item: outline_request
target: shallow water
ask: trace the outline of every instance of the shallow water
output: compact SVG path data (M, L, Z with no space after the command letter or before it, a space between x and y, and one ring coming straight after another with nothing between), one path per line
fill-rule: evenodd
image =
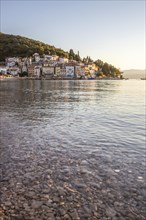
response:
M35 191L35 186L39 184L38 189L42 189L49 187L43 185L47 180L46 173L48 169L51 170L51 179L54 183L55 187L63 187L64 183L69 185L69 189L73 189L81 193L78 199L82 207L84 194L88 192L77 185L85 183L83 188L90 188L90 194L92 201L87 204L88 208L88 219L108 219L113 218L122 219L122 215L126 219L144 219L144 194L145 188L144 184L145 174L145 81L138 80L88 81L70 81L18 80L13 79L0 81L1 147L1 154L0 158L2 169L1 176L2 198L2 208L4 215L12 218L14 213L14 219L20 215L18 211L22 209L21 216L28 218L24 207L17 204L15 208L6 205L9 200L18 200L19 193L24 190L23 195L31 191ZM97 203L100 215L96 216L90 213L92 203ZM85 219L82 214L87 212L82 209L72 207L72 209L78 210L78 214L81 219ZM62 215L53 207L54 219ZM5 196L7 191L15 191L9 197ZM122 205L117 207L114 203L120 200ZM34 212L31 219L37 219L37 214ZM20 191L16 187L17 183L21 183ZM49 193L53 201L53 189ZM41 191L37 194L40 197L42 193ZM40 215L38 219L45 219ZM101 200L104 205L98 204ZM94 184L98 185L97 189Z
M9 130L11 126L16 137L18 132L21 136L25 131L25 139L29 139L30 134L33 138L32 142L38 141L41 143L45 141L48 146L56 147L63 142L63 146L70 150L74 148L79 150L83 148L86 149L87 153L93 150L100 150L100 147L107 146L107 153L110 153L110 147L121 148L123 151L126 150L137 153L143 155L144 151L144 136L145 126L144 122L145 114L145 85L144 81L94 81L44 81L11 80L1 82L0 97L1 95L1 119L6 122L2 125L3 129ZM5 123L10 125L10 127L4 125ZM29 128L29 132L27 132L27 128Z

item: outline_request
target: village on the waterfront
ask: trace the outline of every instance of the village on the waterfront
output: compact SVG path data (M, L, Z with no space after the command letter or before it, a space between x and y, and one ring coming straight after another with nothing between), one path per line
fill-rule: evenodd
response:
M108 75L108 76L103 73L101 73L101 69L93 62L92 61L87 64L80 61L72 60L54 55L45 55L40 56L39 53L34 53L33 56L29 57L7 57L0 67L0 78L13 77L26 77L30 79L90 79L123 79L122 73L114 76Z

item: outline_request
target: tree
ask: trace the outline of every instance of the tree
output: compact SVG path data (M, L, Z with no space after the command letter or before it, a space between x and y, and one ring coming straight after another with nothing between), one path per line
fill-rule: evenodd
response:
M74 59L79 62L81 61L80 55L79 54L79 50L77 54L76 53Z
M96 66L100 68L101 70L102 66L103 68L104 62L99 59L94 62Z
M69 59L71 60L75 58L75 54L73 50L74 49L70 49L69 54Z
M102 71L106 76L110 74L110 69L108 63L104 63L103 68L102 66Z

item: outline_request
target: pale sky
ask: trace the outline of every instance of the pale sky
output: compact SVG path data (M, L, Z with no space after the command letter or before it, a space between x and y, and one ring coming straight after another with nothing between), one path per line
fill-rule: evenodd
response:
M88 55L94 60L100 59L113 65L122 70L129 69L145 69L145 10L145 0L134 0L112 1L108 0L100 1L94 0L96 1L74 1L62 1L60 0L56 1L42 0L38 1L32 0L1 0L1 19L0 24L1 32L11 34L20 35L44 42L67 51L72 48L75 52L79 51L82 58Z

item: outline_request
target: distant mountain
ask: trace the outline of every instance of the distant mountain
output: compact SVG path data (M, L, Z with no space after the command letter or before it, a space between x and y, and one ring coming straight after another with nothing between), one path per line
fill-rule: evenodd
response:
M135 79L145 78L146 76L146 70L135 69L131 69L129 70L124 70L123 73L124 78Z

